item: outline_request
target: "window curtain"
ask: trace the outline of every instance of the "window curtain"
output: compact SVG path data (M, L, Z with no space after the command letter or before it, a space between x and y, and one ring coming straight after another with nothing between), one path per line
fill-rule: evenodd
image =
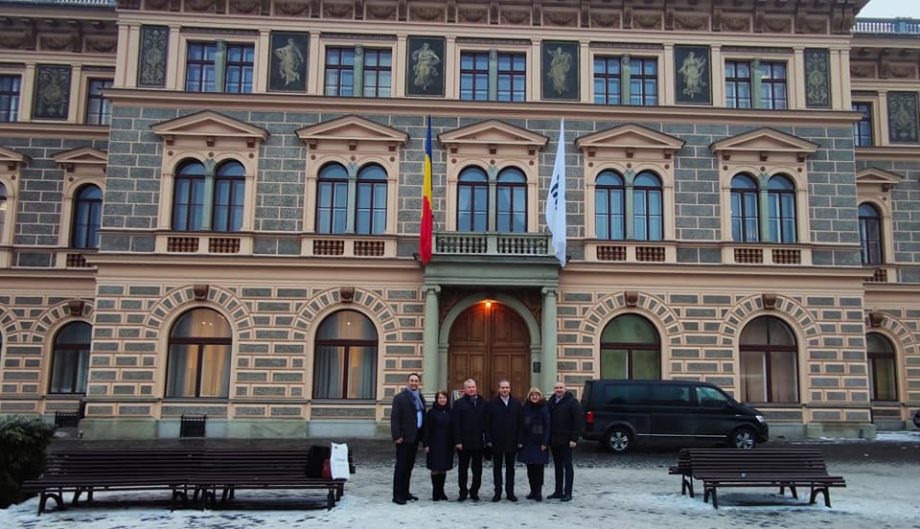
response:
M343 380L341 369L344 359L344 347L332 345L316 346L316 366L314 376L314 397L320 399L343 398L342 386Z

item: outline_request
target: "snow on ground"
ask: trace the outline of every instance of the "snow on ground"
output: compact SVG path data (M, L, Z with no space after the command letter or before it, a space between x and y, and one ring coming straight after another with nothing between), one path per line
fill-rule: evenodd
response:
M113 503L69 509L36 516L36 498L0 512L0 528L53 529L121 529L198 528L235 529L314 528L318 527L392 529L407 527L424 528L545 528L564 529L574 526L595 529L623 526L631 529L672 528L679 527L736 528L740 525L762 528L812 529L819 527L890 529L920 529L920 464L832 464L829 472L845 476L848 488L831 490L832 508L807 504L808 490L799 490L799 501L769 489L731 489L720 492L720 507L717 511L697 497L681 496L679 478L667 475L667 468L659 463L623 466L613 457L608 465L598 468L576 468L575 500L566 504L555 501L534 502L525 500L526 472L519 465L516 483L519 503L489 501L491 494L491 467L485 467L481 502L431 502L427 470L417 467L412 480L413 490L422 500L401 507L391 502L392 471L384 461L361 467L346 487L346 497L332 510L291 508L291 500L298 500L296 491L238 492L236 502L259 499L258 509L202 511L191 508L170 512L166 506ZM167 499L168 493L97 493L97 501L134 497ZM449 473L448 497L456 498L456 471ZM306 493L318 503L324 499L318 491ZM551 465L546 476L552 481Z
M877 441L904 442L915 442L920 443L920 431L892 431L888 432L878 432L876 438Z

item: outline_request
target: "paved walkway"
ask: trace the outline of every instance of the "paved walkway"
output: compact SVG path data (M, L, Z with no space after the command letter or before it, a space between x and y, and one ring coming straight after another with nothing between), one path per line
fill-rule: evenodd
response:
M920 529L920 442L837 442L817 444L827 455L830 472L846 477L848 488L832 490L832 509L781 496L768 489L742 489L721 491L718 511L698 498L681 497L678 477L667 475L667 466L675 461L675 448L648 449L624 456L614 456L589 444L581 446L576 457L575 500L568 504L549 501L538 503L525 500L526 474L520 465L516 482L521 502L430 502L430 487L422 453L411 485L421 500L402 507L391 503L392 449L387 442L352 440L358 467L341 503L333 511L307 510L303 497L277 492L243 492L238 494L239 508L217 511L178 510L172 513L157 503L106 503L106 500L133 498L122 493L98 494L100 505L35 516L36 499L0 512L0 527L55 529L118 529L128 527L142 529L174 527L234 529L318 527L392 529L408 527L423 528L566 528L574 526L595 529L621 526L633 529L678 527L731 528L743 527L809 529L824 527L889 529ZM208 441L250 447L289 446L303 441ZM491 467L484 468L483 498L491 491ZM456 498L456 471L449 473L448 496ZM310 501L320 502L319 493L311 492ZM140 496L148 500L160 493L145 493Z

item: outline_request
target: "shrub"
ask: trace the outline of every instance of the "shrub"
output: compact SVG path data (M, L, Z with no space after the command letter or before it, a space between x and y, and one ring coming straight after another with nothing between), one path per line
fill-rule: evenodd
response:
M4 508L11 504L21 501L25 497L21 494L20 487L22 481L39 476L44 464L46 448L53 436L54 428L37 417L14 416L0 417L0 508Z

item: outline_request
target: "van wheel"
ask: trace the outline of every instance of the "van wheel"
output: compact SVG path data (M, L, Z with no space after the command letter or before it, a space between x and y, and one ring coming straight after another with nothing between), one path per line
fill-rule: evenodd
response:
M729 442L730 446L739 449L751 449L755 448L757 444L756 433L754 430L748 427L742 427L737 429L731 434Z
M631 448L632 442L632 435L630 431L623 427L614 427L608 431L606 443L608 449L615 453L625 453Z

